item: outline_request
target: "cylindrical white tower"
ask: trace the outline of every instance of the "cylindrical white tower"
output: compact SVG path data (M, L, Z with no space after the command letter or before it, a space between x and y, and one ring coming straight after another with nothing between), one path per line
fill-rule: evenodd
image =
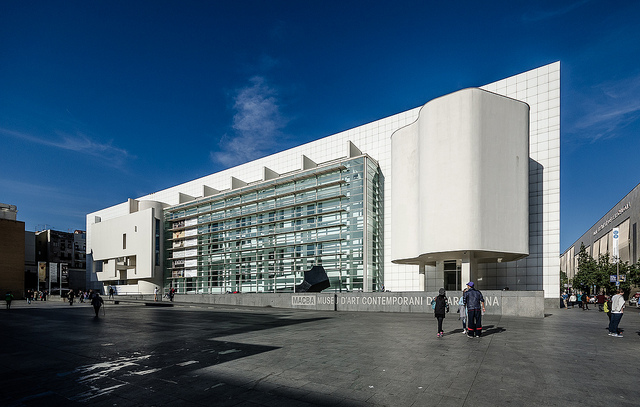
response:
M434 264L439 261L458 260L463 263L463 281L465 265L470 268L478 262L513 261L527 256L529 248L529 204L528 200L529 154L529 106L525 103L476 88L459 91L431 101L424 105L417 120L392 134L392 248L392 262L408 264Z

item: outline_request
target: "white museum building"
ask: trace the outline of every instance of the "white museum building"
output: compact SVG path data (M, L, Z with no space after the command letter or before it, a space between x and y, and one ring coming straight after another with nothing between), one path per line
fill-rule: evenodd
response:
M487 85L454 91L413 109L194 180L87 214L87 268L91 279L122 294L146 294L173 287L181 294L261 293L292 292L312 266L323 265L331 284L324 292L355 292L460 290L470 279L482 290L544 291L545 302L556 307L560 292L559 228L560 196L560 62L555 62Z

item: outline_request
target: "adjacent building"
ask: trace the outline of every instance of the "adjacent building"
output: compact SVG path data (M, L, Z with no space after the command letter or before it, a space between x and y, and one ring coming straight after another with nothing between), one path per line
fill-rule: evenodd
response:
M40 273L37 260L36 259L36 232L25 231L25 252L24 269L25 273L24 280L24 286L25 290L39 290L40 283L39 282L39 277Z
M48 229L35 233L35 257L38 264L38 273L36 281L28 285L28 288L43 290L52 289L55 294L60 288L64 289L86 290L86 235L84 231L77 230L72 233Z
M24 293L25 281L25 223L17 220L17 207L14 205L4 204L0 203L0 293L3 297L6 292L11 291L15 298L22 298Z
M441 287L459 291L469 279L477 282L478 288L541 291L553 306L559 295L560 99L560 66L557 62L477 88L463 89L430 101L425 105L272 155L91 213L87 215L87 268L92 280L114 287L121 293L151 293L156 288L175 287L179 293L210 294L233 292L288 292L302 281L304 271L315 265L323 265L330 279L332 291L436 291Z
M578 255L583 244L587 252L593 259L598 259L600 255L609 254L613 256L613 245L614 229L618 230L618 254L620 262L632 264L636 264L639 260L638 223L640 223L640 183L612 208L567 249L562 254L560 260L561 269L569 279L573 278L578 270Z
M71 288L82 290L86 289L86 235L84 231L77 230L73 233L50 230L35 232L25 231L25 223L17 220L17 209L15 205L0 204L0 292L3 296L7 291L11 291L16 298L22 298L26 290L41 291L52 289L57 295L61 286L65 289Z

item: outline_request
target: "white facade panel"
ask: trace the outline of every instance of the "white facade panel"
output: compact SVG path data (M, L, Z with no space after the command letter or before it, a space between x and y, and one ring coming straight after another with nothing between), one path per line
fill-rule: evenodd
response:
M146 210L102 221L92 226L94 237L92 248L94 261L112 261L129 257L135 258L135 267L129 267L126 274L127 278L151 278L155 277L154 256L154 212L151 208ZM101 281L113 279L119 279L112 269L107 274L99 273L97 279Z

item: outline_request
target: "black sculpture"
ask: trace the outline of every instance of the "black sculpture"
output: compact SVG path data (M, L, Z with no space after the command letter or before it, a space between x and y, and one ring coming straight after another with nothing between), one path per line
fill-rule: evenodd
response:
M304 281L300 284L295 287L295 292L320 292L326 288L330 287L330 283L327 274L322 266L313 266L311 269L304 272Z

